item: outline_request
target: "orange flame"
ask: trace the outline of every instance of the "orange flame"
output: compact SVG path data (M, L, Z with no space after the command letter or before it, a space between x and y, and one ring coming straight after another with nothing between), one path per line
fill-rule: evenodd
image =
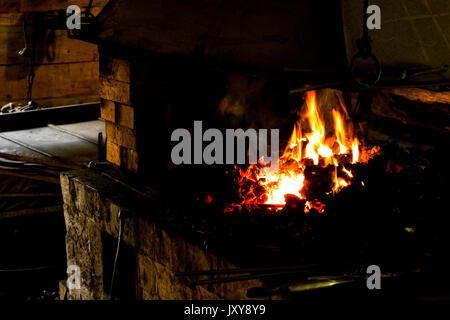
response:
M332 111L335 126L336 136L337 140L336 140L339 145L339 154L343 154L347 153L347 148L344 144L345 140L346 142L346 137L343 123L342 118L339 112L334 109Z
M358 162L359 160L359 143L357 139L355 138L353 142L351 147L352 149L352 162L353 164Z
M308 213L312 207L320 212L324 212L324 205L317 200L311 201L306 198L304 189L305 181L304 171L309 158L315 167L319 165L323 168L334 165L333 178L330 182L332 192L337 192L350 185L353 173L344 167L344 163L367 162L371 157L380 151L374 147L369 151L361 150L361 144L353 134L353 125L341 100L339 108L332 108L331 113L333 121L331 128L327 128L323 116L323 112L318 105L315 91L310 91L306 93L305 106L305 111L294 126L292 134L282 155L279 160L279 169L274 172L265 166L252 165L245 171L240 169L239 190L244 200L244 204L261 204L282 205L286 203L285 196L289 194L294 195L301 199L306 200L304 211ZM307 120L308 130L302 130L302 120ZM246 181L254 182L255 186L243 188ZM254 191L259 188L259 192Z

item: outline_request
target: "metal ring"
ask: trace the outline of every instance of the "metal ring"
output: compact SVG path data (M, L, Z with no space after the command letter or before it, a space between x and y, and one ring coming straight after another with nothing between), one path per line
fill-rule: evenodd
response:
M381 68L379 60L371 53L367 53L357 52L353 57L351 61L350 67L353 79L359 84L363 86L372 86L376 84L380 79L381 75ZM364 60L370 59L374 61L375 65L376 76L373 81L369 82L364 82L362 81L356 76L355 71L355 61L360 58Z

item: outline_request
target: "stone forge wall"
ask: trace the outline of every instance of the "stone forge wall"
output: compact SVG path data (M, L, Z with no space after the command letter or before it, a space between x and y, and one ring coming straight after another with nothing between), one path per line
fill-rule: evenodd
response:
M150 217L153 213L128 207L122 203L142 203L136 194L116 182L88 169L60 174L63 193L65 222L67 231L66 239L67 261L68 265L78 265L81 270L81 290L70 290L68 299L105 299L103 277L104 264L102 260L103 245L102 240L102 232L117 238L119 229L119 210L126 210L131 213L125 220L122 238L125 244L132 246L134 250L135 277L135 298L142 299L246 299L247 288L262 285L261 281L257 280L202 286L192 289L186 285L186 280L176 276L174 272L217 269L238 268L221 257L206 252L203 248L188 241L179 236L171 234L143 215Z
M135 111L131 101L130 88L130 64L127 60L113 58L105 55L100 55L100 76L99 95L101 99L101 116L105 121L107 141L107 160L121 167L134 172L138 172L138 158L135 119Z

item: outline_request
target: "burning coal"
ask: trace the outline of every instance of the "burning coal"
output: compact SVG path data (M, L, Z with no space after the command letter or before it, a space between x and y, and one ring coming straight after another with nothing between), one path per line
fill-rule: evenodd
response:
M318 105L315 91L309 91L307 95L298 120L294 126L291 136L283 153L279 160L279 167L275 170L264 165L264 159L260 159L260 163L251 165L245 170L238 168L237 182L239 195L243 200L241 204L234 204L224 210L231 211L235 206L244 205L256 205L260 204L285 206L287 197L295 197L305 202L304 210L307 214L312 207L322 213L325 205L314 199L309 199L310 191L315 179L319 179L315 175L321 170L326 171L329 182L329 193L335 193L350 185L354 176L350 165L357 163L366 162L380 151L378 147L371 148L363 145L355 135L353 125L341 97L337 105L323 109Z

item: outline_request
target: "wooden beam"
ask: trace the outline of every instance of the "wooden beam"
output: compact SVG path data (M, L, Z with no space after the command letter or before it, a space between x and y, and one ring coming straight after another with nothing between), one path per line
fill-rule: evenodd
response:
M447 124L450 117L450 108L446 105L436 103L434 104L428 104L421 101L412 100L397 96L397 97L389 91L380 91L373 95L371 106L371 112L379 118L394 119L411 128L415 127L429 130L440 133L450 133L450 128Z
M23 178L26 179L36 180L55 184L59 184L61 179L57 178L43 175L33 174L26 174L17 172L10 170L8 170L0 169L0 175L6 175Z
M54 64L78 62L90 62L99 60L98 50L96 45L81 41L76 39L68 38L66 31L60 30L56 30L52 43L44 42L39 42L36 44L35 55L36 53L35 63L37 66L47 64ZM3 43L0 47L0 65L24 64L29 62L17 53L24 47L23 33L20 31L23 27L19 26L12 26L10 27L2 27L0 30L0 43Z
M60 193L0 193L0 198L19 198L26 197L24 198L30 197L34 198L45 197L62 197L62 194Z
M450 104L450 91L440 92L433 91L417 88L405 88L403 89L397 89L385 90L391 93L405 98L409 100L419 101L430 104L437 103L446 104Z
M76 2L68 0L7 0L0 0L0 13L6 13L29 12L47 11L62 10L67 9L68 6L74 4L78 5L80 8L89 4L89 0L77 0ZM93 7L103 7L109 0L94 0L93 3Z
M77 5L81 8L86 6L89 4L89 0L79 0L75 1L71 0L40 0L38 1L34 0L21 0L21 11L24 12L50 11L55 10L65 10L69 6L73 4ZM92 4L93 7L104 7L109 0L94 0Z
M98 43L113 43L112 49L122 46L176 57L184 57L194 61L210 63L215 66L263 71L278 71L288 68L316 70L342 70L346 65L344 42L341 30L340 2L319 0L298 1L286 0L266 0L228 1L224 3L220 1L200 0L191 1L175 0L158 1L134 0L131 6L129 0L111 0L97 17Z
M99 75L98 62L89 62L69 63L42 65L36 67L33 88L33 99L65 97L87 95L91 95L97 93L98 89L98 81ZM26 95L28 86L27 81L27 75L30 69L23 65L10 65L8 66L0 66L0 75L3 75L2 80L2 89L0 92L0 101L14 101L26 99Z
M0 27L7 27L11 26L18 27L22 26L23 20L23 14L21 13L0 13ZM15 28L16 31L20 33L19 28ZM4 32L9 29L4 29L3 32ZM0 0L0 4L1 2L1 0Z
M52 206L37 208L24 209L22 210L8 211L1 213L0 214L0 219L12 218L16 217L32 215L37 214L52 213L60 211L64 210L63 209L63 205L55 205L57 206Z
M21 0L0 0L0 13L17 13L21 12Z

